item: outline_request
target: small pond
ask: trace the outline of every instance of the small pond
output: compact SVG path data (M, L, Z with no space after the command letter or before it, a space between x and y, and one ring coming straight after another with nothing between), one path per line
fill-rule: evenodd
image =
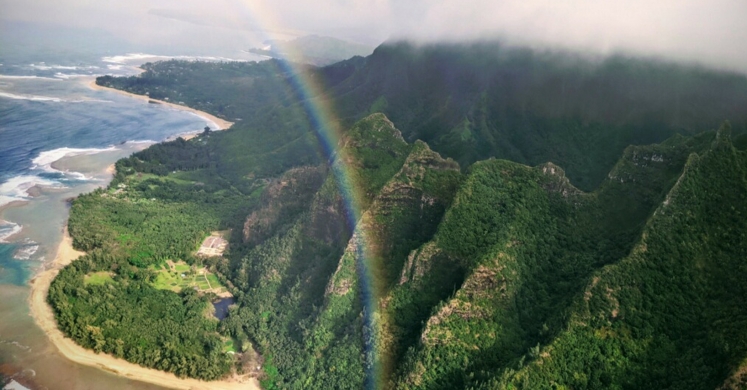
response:
M235 300L232 296L227 298L222 298L216 301L212 302L215 309L214 316L220 320L224 319L228 313L229 306L235 303Z

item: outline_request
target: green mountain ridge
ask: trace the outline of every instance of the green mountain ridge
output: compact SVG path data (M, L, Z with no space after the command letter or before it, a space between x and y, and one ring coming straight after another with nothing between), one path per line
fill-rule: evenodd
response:
M596 189L627 146L659 143L676 134L694 135L729 120L737 134L747 133L747 77L689 66L621 56L596 61L574 53L538 51L491 42L468 45L416 45L403 42L384 43L366 58L357 57L324 67L293 65L276 60L253 63L212 64L174 61L143 65L146 72L134 78L99 78L101 84L186 104L238 122L234 127L242 134L218 138L230 142L232 161L216 161L225 176L239 167L255 170L260 177L276 176L292 166L317 164L325 160L316 145L306 106L320 101L333 106L338 128L346 129L370 113L381 112L397 124L408 143L420 139L441 154L466 167L476 161L493 157L534 165L550 161L562 166L573 184L587 192ZM320 86L308 102L294 80L314 80ZM299 75L287 73L291 65ZM241 156L238 149L250 151Z
M553 339L568 321L572 304L595 269L617 262L630 251L654 205L662 201L666 191L651 191L656 182L673 184L678 166L682 167L689 151L702 146L703 142L689 145L680 138L663 146L632 148L621 161L605 183L594 193L585 194L567 185L559 169L550 164L532 168L505 161L495 160L474 164L470 177L441 226L436 244L449 253L470 263L465 281L453 297L428 319L422 335L420 348L410 351L399 388L458 388L472 386L490 377L495 367L510 367L522 361L532 350ZM619 180L623 171L631 181ZM670 180L660 180L666 174ZM490 232L482 237L479 232Z
M747 276L744 217L747 197L747 153L744 146L743 77L622 59L595 64L557 54L542 54L484 44L464 49L449 46L418 48L390 43L366 59L300 70L326 80L327 91L310 99L328 99L342 117L343 132L336 153L328 161L319 149L302 104L283 80L287 76L277 62L234 64L156 63L141 78L98 79L115 87L153 92L158 84L166 97L184 93L185 103L210 101L217 106L235 98L245 102L231 112L254 120L237 122L232 129L156 145L117 163L117 174L110 187L74 200L69 224L75 245L92 253L61 271L48 296L63 331L82 345L182 375L213 379L232 371L249 371L246 363L255 350L264 357L262 383L264 388L358 388L375 385L396 389L508 388L691 388L740 387L747 351L744 281ZM181 259L213 269L238 300L224 321L198 319L208 297L162 291L165 307L145 299L148 310L137 312L133 303L150 294L152 275L146 267L157 267L168 259ZM170 335L184 332L176 323L129 334L121 324L135 317L144 323L176 313L205 329L182 348ZM202 237L217 229L232 229L230 250L223 258L199 259L191 254ZM563 79L580 86L561 108L548 106ZM663 94L638 100L652 79L680 91L673 100ZM85 273L109 271L115 282L99 286L84 285ZM222 96L209 89L199 93L198 75L230 86ZM247 74L267 88L252 92L230 82ZM707 123L727 117L736 123L733 142L728 122L717 131L700 132ZM608 91L628 92L618 106L596 101ZM697 111L672 109L671 102L701 104L697 89L709 100ZM220 350L218 340L232 338L239 354L229 359ZM119 317L95 304L105 298L123 308ZM347 201L360 205L360 219L351 227ZM188 80L183 93L178 82L165 83L175 74ZM270 91L273 98L264 104L259 94Z
M601 269L586 287L583 299L577 301L569 325L552 343L540 350L535 360L517 372L505 374L484 388L548 388L554 383L571 388L583 387L630 388L650 387L661 388L716 388L743 362L746 344L744 339L745 319L743 274L745 247L743 220L747 162L745 152L735 151L723 127L709 150L691 154L681 176L648 222L639 241L628 256L618 263ZM734 383L732 389L746 385L743 378L741 384ZM584 354L572 353L569 349L586 352Z
M589 191L596 189L626 146L661 142L677 133L694 135L727 119L743 133L747 124L747 116L743 108L747 98L747 80L743 75L713 72L699 68L622 56L612 56L598 61L574 53L541 51L495 43L417 45L406 42L389 42L378 47L355 72L332 88L341 117L354 121L366 115L369 110L383 112L403 130L403 134L409 142L420 138L441 154L455 159L463 166L491 157L502 158L530 165L551 161L564 167L572 181L580 188Z

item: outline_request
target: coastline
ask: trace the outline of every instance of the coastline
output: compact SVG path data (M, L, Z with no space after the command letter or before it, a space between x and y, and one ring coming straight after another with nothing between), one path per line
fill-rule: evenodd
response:
M184 389L203 390L214 389L219 390L260 389L256 378L248 378L234 377L228 380L212 381L208 382L189 378L182 379L177 377L173 374L140 366L104 353L97 354L78 345L71 339L66 337L57 327L53 312L46 299L50 285L61 269L86 253L75 250L72 246L72 240L65 226L62 242L59 245L55 258L46 268L35 276L29 283L31 290L29 297L30 314L51 342L64 357L76 363L96 368L137 381L145 382L174 389Z
M28 297L29 314L37 325L46 335L51 344L58 350L60 355L73 362L105 371L131 380L143 382L174 389L185 389L202 390L215 389L219 390L260 389L258 380L252 377L235 375L227 379L209 382L191 378L178 378L175 374L140 366L114 356L85 349L66 336L58 329L53 310L46 300L51 283L62 268L86 253L75 250L72 245L72 240L65 225L62 239L53 260L45 265L28 283L31 292ZM204 112L180 105L148 98L148 97L96 85L94 79L88 84L91 89L112 91L130 97L146 101L152 100L172 108L191 112L218 126L220 130L229 128L233 123ZM12 202L3 206L0 210L16 206L26 202ZM105 171L113 176L115 172L115 164L110 164ZM181 136L187 139L194 137L202 131L196 131L195 133Z
M211 130L224 130L230 128L234 123L215 116L206 112L194 109L186 106L151 98L147 96L135 94L117 89L106 87L96 84L96 80L95 78L88 83L88 87L94 90L103 90L116 93L146 102L156 102L159 104L164 105L176 109L190 112L216 124L219 128ZM192 138L197 135L197 133L193 134L187 135L181 137L187 139Z

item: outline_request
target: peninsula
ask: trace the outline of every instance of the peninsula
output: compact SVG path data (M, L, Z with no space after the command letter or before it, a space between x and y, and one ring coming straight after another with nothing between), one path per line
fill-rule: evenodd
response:
M420 45L391 41L366 58L358 57L322 68L271 60L258 63L167 61L143 65L144 72L135 77L101 77L97 82L151 99L179 101L235 122L230 130L156 144L116 163L116 173L110 185L73 200L69 223L73 247L87 253L60 270L49 288L48 299L60 331L83 348L184 377L220 382L237 375L254 375L262 388L362 388L375 382L399 389L466 388L542 388L553 384L570 388L737 388L745 379L747 313L744 258L747 238L747 76L620 56L597 61L563 52L539 52L488 41L469 45ZM211 290L185 287L181 280L200 270L211 273L236 299L221 321L210 316ZM218 230L226 233L227 247L195 255L204 239Z

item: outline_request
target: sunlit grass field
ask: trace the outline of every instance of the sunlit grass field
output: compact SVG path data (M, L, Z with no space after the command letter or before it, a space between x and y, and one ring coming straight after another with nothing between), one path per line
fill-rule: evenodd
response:
M198 291L211 291L217 293L226 292L225 288L220 282L216 276L204 268L192 267L182 261L177 262L167 262L166 264L152 265L149 268L157 272L156 278L153 282L154 287L158 289L169 290L178 292L186 288L197 288Z
M107 283L113 283L115 282L112 277L112 273L105 271L95 272L85 276L84 279L84 285L103 285Z

